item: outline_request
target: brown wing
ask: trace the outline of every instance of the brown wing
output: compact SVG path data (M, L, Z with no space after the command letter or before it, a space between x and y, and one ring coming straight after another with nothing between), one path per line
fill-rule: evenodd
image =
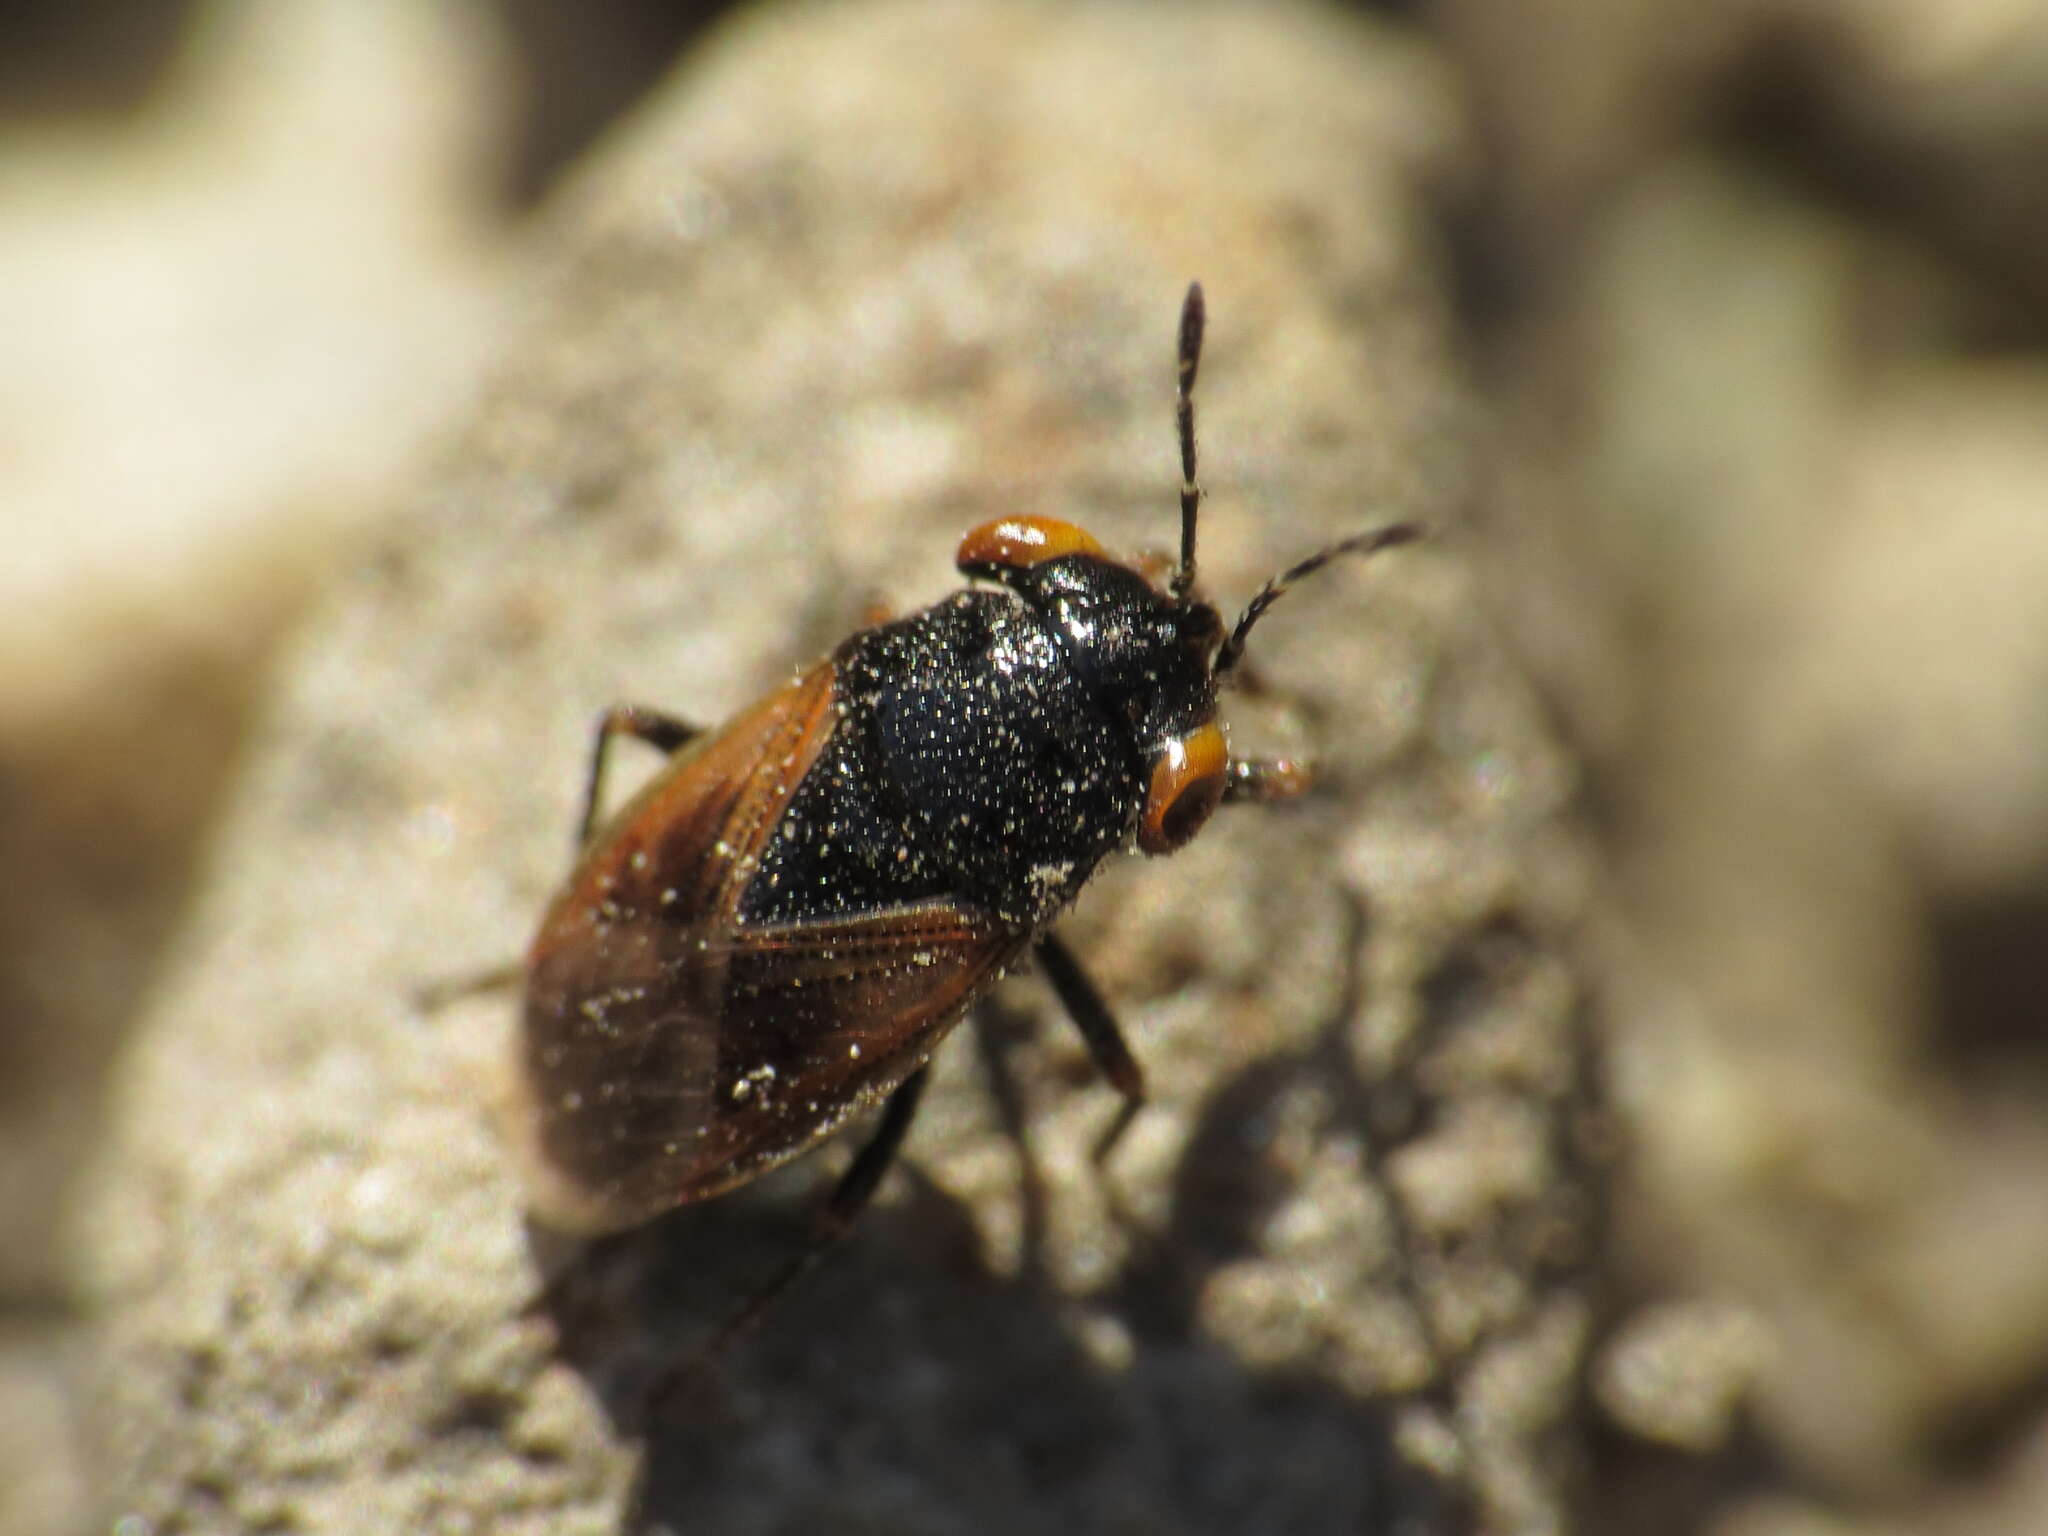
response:
M828 922L741 927L734 916L756 853L835 726L829 666L817 667L678 757L593 843L545 918L532 948L515 1111L536 1213L553 1224L588 1231L628 1227L673 1206L722 1192L801 1152L898 1086L1018 951L1017 940L985 917L939 904L905 907Z

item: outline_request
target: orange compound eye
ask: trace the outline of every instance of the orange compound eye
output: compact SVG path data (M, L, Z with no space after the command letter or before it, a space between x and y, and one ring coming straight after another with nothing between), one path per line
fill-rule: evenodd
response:
M1061 520L1034 516L1016 516L989 521L970 530L961 540L955 565L966 574L979 574L1005 569L1024 569L1071 554L1105 555L1103 548L1093 536L1077 526Z
M1228 776L1228 751L1221 731L1213 722L1167 744L1156 760L1139 828L1138 842L1142 851L1151 855L1169 853L1186 844L1203 826L1223 796Z

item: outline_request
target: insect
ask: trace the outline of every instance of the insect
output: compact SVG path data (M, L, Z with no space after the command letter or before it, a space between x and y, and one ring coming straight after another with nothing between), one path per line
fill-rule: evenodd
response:
M1233 758L1217 721L1217 692L1241 667L1251 631L1289 585L1342 555L1367 555L1420 536L1408 522L1378 527L1326 547L1266 582L1231 629L1195 590L1198 505L1193 395L1206 318L1202 289L1192 284L1180 312L1176 420L1182 471L1179 560L1158 586L1074 524L1040 516L997 517L963 536L956 564L975 584L916 614L867 628L714 731L638 705L607 711L596 733L575 867L545 914L528 955L517 1097L538 1217L585 1233L620 1229L732 1189L805 1152L866 1110L886 1104L875 1135L849 1166L827 1205L827 1231L842 1232L870 1197L910 1127L934 1048L1005 972L1033 957L1124 1104L1097 1150L1105 1153L1145 1099L1142 1073L1107 1005L1051 926L1107 856L1131 845L1156 856L1184 846L1220 804L1292 797L1310 782L1298 763ZM608 752L625 735L672 754L658 776L594 832Z

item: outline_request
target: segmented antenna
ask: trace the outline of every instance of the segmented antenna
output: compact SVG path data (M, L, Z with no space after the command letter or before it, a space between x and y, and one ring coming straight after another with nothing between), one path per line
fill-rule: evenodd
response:
M1195 583L1197 516L1201 495L1196 479L1196 455L1193 393L1201 352L1206 314L1203 292L1198 281L1189 285L1184 301L1178 333L1178 372L1176 421L1183 480L1180 493L1181 525L1181 558L1170 582L1170 594L1177 599L1186 597Z
M1313 554L1270 579L1254 597L1219 650L1211 674L1220 679L1242 661L1249 633L1257 622L1293 584L1336 559L1349 555L1368 556L1387 548L1417 540L1425 534L1422 525L1410 523L1397 523L1351 536Z

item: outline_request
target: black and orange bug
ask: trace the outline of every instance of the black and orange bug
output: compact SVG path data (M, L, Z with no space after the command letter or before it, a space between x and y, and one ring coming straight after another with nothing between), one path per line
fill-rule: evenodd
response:
M828 1206L828 1232L843 1231L871 1195L908 1130L935 1046L1004 973L1033 956L1124 1105L1100 1146L1105 1151L1144 1100L1143 1076L1105 1002L1050 927L1108 855L1127 846L1162 855L1185 845L1221 802L1279 799L1302 791L1309 776L1294 763L1232 758L1217 720L1217 690L1240 665L1251 630L1289 585L1341 555L1366 555L1419 536L1413 524L1384 525L1333 544L1268 580L1231 629L1195 591L1198 504L1193 397L1205 321L1202 290L1191 285L1180 314L1176 424L1182 469L1180 553L1161 589L1073 524L1039 516L998 517L965 534L957 567L979 582L916 614L856 632L829 655L712 732L640 706L609 710L597 731L575 868L545 914L528 956L517 1104L536 1214L547 1224L588 1232L619 1229L734 1188L803 1153L867 1109L887 1103L878 1131L843 1176ZM594 833L607 750L623 734L672 754L665 769Z

